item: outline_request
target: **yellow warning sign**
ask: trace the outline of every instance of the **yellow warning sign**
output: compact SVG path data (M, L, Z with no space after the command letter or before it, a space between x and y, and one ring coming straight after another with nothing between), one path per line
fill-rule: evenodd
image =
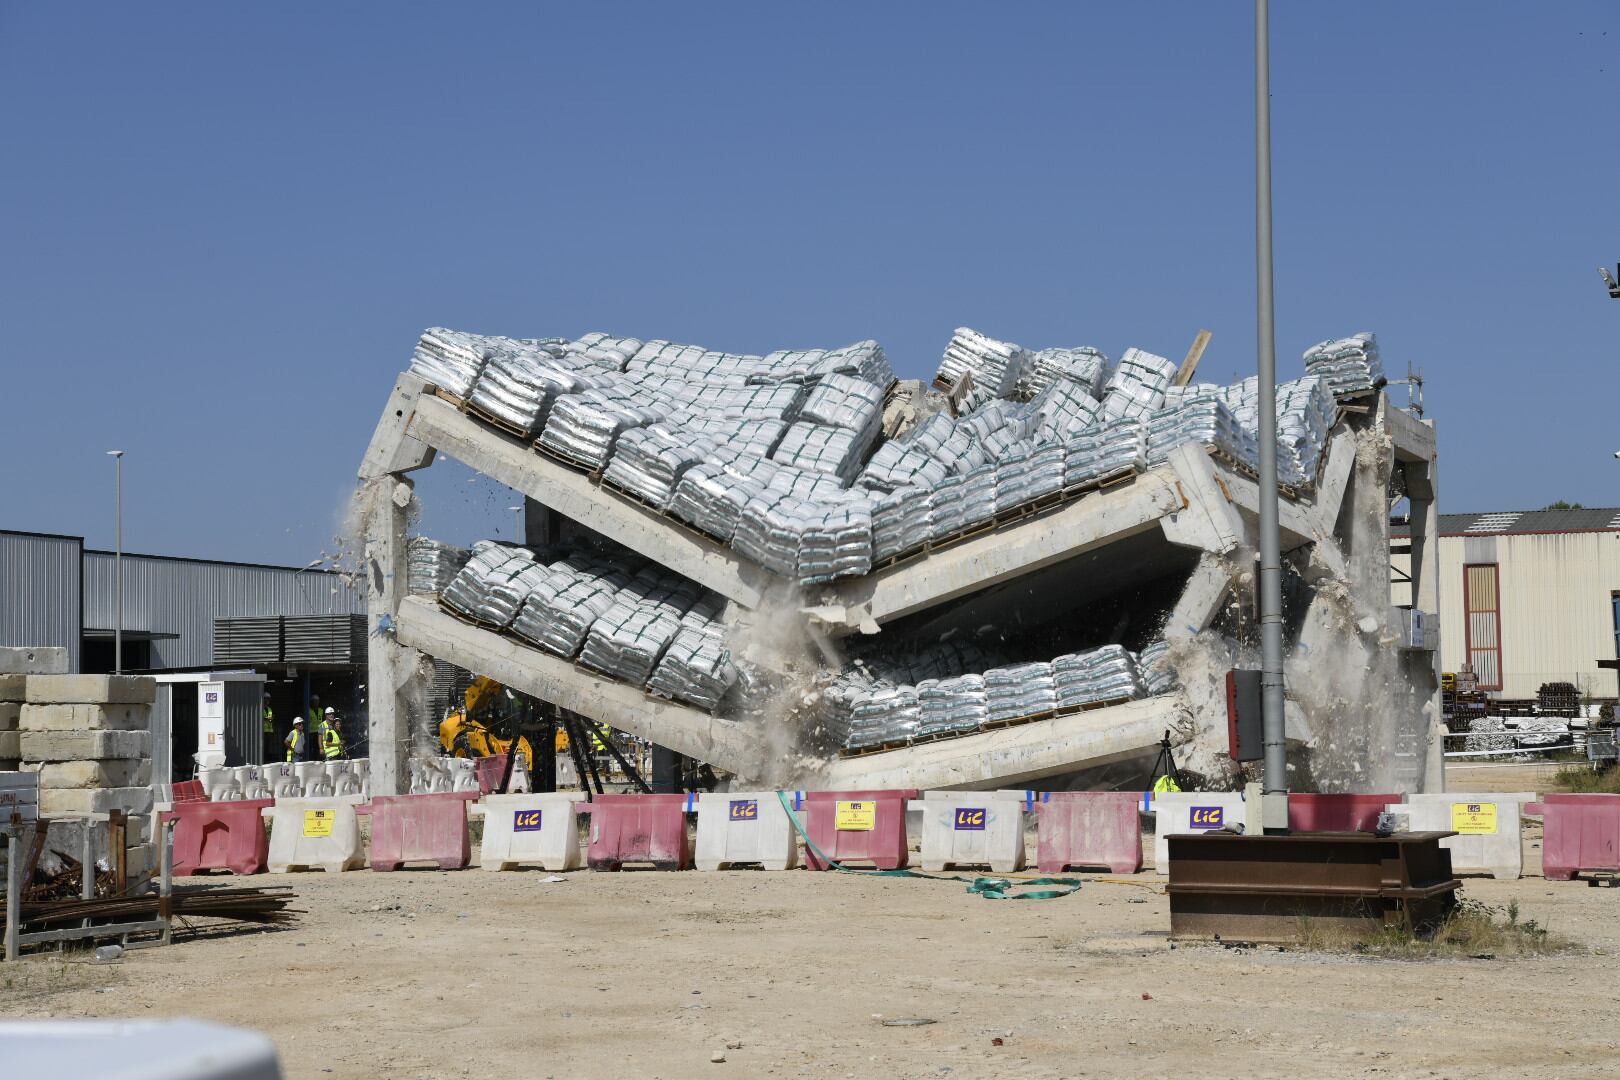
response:
M332 835L334 816L334 811L322 809L323 810L304 810L303 836L308 837L328 837Z
M871 801L837 801L835 808L835 829L839 831L871 831L875 829L875 803Z
M1494 834L1498 832L1496 803L1459 803L1452 803L1452 829L1461 834Z

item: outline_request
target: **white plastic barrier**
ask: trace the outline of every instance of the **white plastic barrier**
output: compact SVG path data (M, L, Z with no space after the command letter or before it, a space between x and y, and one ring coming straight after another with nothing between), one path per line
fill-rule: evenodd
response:
M270 873L285 873L294 868L319 868L331 873L360 868L364 863L355 807L361 800L359 796L280 799L274 806L265 808L261 813L272 821L267 867Z
M1168 836L1212 831L1245 823L1245 802L1240 792L1169 792L1144 796L1144 809L1155 816L1154 858L1156 872L1167 875L1169 869Z
M480 791L477 775L477 760L472 758L440 758L441 766L450 778L449 791Z
M1536 801L1535 793L1447 793L1407 795L1405 803L1389 805L1390 812L1408 815L1408 828L1414 831L1456 831L1459 835L1441 839L1440 845L1451 852L1453 872L1459 874L1489 874L1498 879L1515 880L1523 875L1521 824L1523 803Z
M748 864L757 864L766 870L784 870L799 867L800 861L797 834L775 791L701 793L688 799L689 810L695 805L697 816L695 869L711 871ZM785 792L796 813L804 813L803 791Z
M318 797L331 795L330 785L326 778L325 763L318 762L293 762L294 771L304 797Z
M222 801L221 795L215 792L222 792L234 783L232 770L223 766L210 766L197 769L196 779L200 782L209 801Z
M537 864L549 871L573 870L584 866L578 825L577 802L583 799L583 793L543 793L539 794L490 794L468 808L471 814L482 817L484 823L480 851L480 865L483 870L498 871L526 863Z
M294 764L285 762L277 762L262 766L261 775L269 793L267 797L281 798L302 797L302 784L298 779Z
M1022 794L1003 791L927 791L922 799L910 802L909 808L922 810L920 863L924 871L937 872L952 866L961 867L983 865L998 873L1011 873L1024 868L1026 859L1024 828L1026 802Z

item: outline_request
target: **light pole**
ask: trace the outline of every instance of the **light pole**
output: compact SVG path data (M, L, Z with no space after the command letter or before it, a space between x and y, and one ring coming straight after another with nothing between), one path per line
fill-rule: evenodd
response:
M115 651L114 674L122 674L122 615L123 601L122 556L122 460L124 450L108 450L107 454L115 458L115 616L114 637Z
M1286 756L1277 454L1271 182L1271 142L1269 96L1269 31L1268 0L1256 0L1256 205L1259 485L1260 601L1262 725L1264 758L1262 821L1265 831L1286 831Z

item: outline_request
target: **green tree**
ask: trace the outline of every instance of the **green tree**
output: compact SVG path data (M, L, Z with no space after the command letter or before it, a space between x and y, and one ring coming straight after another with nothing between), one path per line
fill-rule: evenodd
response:
M1546 510L1576 510L1584 508L1582 504L1578 502L1571 502L1560 500L1547 505L1541 509Z

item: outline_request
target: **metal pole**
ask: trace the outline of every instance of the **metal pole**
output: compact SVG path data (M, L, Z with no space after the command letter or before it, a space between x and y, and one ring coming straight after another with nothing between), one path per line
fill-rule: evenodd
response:
M1284 794L1287 790L1277 452L1275 344L1271 186L1271 158L1268 0L1256 0L1256 216L1259 431L1259 521L1262 665L1261 676L1265 796ZM1285 825L1266 815L1267 827Z
M112 450L107 453L115 458L115 651L114 674L122 674L122 611L123 607L122 550L122 509L121 482L122 450Z
M4 931L5 939L4 946L6 961L15 961L18 955L21 899L21 854L18 834L15 824L7 836L6 920Z

